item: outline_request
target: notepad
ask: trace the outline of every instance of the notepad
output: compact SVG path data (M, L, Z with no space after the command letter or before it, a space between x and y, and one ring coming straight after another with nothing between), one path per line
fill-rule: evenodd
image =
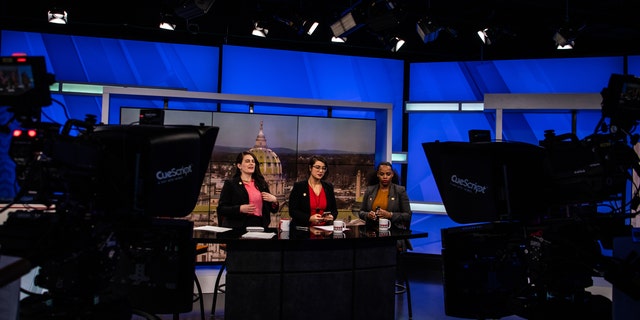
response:
M215 226L202 226L198 227L195 227L194 230L200 230L214 232L225 232L233 229L231 229L231 228Z
M275 235L275 233L255 232L247 232L241 236L241 238L248 239L270 239L274 237Z
M326 231L333 231L333 226L331 225L327 226L314 226L312 227L316 228ZM345 227L344 229L343 227L343 231L349 230L349 229Z

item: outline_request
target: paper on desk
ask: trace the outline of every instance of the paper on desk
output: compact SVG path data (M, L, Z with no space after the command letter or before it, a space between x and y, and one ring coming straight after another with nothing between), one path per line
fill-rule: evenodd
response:
M270 239L275 236L275 233L271 232L272 233L260 232L247 232L241 236L241 238L250 239Z
M326 231L333 231L333 226L331 225L327 226L313 226L313 227ZM349 230L348 228L344 228L343 230Z
M215 232L225 232L233 229L231 229L231 228L215 226L202 226L198 227L195 227L194 230L199 230Z

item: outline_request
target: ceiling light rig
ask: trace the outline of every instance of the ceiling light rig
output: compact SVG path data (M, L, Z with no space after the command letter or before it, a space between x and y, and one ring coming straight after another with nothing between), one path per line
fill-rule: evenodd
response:
M565 3L565 14L564 23L562 27L558 28L554 34L552 39L554 40L557 50L570 50L574 48L575 44L575 40L578 34L585 27L583 26L576 28L570 24L569 19L569 1L567 0Z
M340 18L330 25L331 30L334 38L341 38L345 39L352 33L358 30L363 27L367 23L366 18L366 11L360 7L362 1L358 1L340 15Z
M308 35L313 35L313 34L319 25L319 22L311 20L306 20L302 22L302 27L300 30Z
M561 50L568 50L573 49L573 48L575 44L575 40L573 34L570 35L567 30L559 29L558 29L555 34L554 33L553 40L554 40L556 45L556 49Z
M209 11L215 2L215 0L185 0L180 2L182 3L175 8L175 14L187 20L190 20L204 15L209 12Z
M436 25L433 22L430 18L426 17L426 18L421 19L416 22L416 30L418 34L422 40L424 44L435 41L438 38L439 34L444 28Z
M361 16L356 13L350 11L345 14L339 19L330 26L334 37L343 38L356 31L364 26L364 22Z
M251 33L254 36L265 38L266 38L269 32L269 31L266 25L263 21L257 21L255 22L254 23L254 27Z
M389 40L388 46L391 52L398 52L404 45L406 41L401 38L397 36L395 36L390 39Z
M161 13L160 18L159 28L165 30L173 31L175 30L177 25L175 21L175 17L169 14L162 14Z
M307 19L302 18L296 15L293 19L287 19L276 15L274 18L277 21L285 25L291 29L295 31L300 35L304 34L311 35L313 34L319 25L319 22L313 20Z
M48 22L54 24L67 24L68 20L68 15L66 10L58 8L52 8L52 9L48 11Z
M346 37L338 37L334 36L331 38L331 42L336 43L346 43L347 39Z
M489 28L484 28L477 31L477 35L478 35L483 44L487 45L487 46L492 44L492 37L493 33L491 29Z
M498 43L501 45L508 45L508 40L512 40L517 37L517 34L513 32L509 29L504 27L500 27L493 26L480 29L476 32L479 38L484 46L492 46Z

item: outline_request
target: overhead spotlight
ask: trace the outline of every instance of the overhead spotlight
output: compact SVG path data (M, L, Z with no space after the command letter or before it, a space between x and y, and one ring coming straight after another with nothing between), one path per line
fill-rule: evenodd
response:
M164 21L159 23L159 28L165 30L174 31L176 27L176 24L171 24L170 22Z
M161 16L159 26L160 29L174 31L177 25L176 26L175 20L173 16L168 14L161 14Z
M422 40L424 44L435 41L438 37L440 32L444 28L436 26L430 19L426 18L425 19L421 19L417 21L416 26L416 30L418 34Z
M405 40L402 39L396 36L394 37L392 37L389 41L389 47L392 52L398 52L403 45L405 44Z
M331 38L331 42L338 43L344 43L348 40L347 39L346 37L337 37L334 36Z
M490 31L489 28L484 28L484 29L477 31L477 33L481 41L486 45L491 45L492 41L491 43Z
M377 33L385 31L396 28L401 24L401 18L405 16L401 9L397 9L394 1L374 1L367 9L367 16L366 23L367 27Z
M561 28L556 31L553 37L556 45L556 49L560 50L573 49L575 42L575 35L571 29L565 29Z
M266 37L269 31L266 27L263 22L262 22L259 21L254 23L254 28L252 31L252 35L259 37Z
M211 8L215 1L216 0L183 0L179 6L175 8L175 13L179 16L187 20L190 20L202 16L207 13Z
M396 8L396 4L395 1L387 0L386 0L382 2L384 2L384 4L388 10L394 10Z
M312 35L315 31L319 25L319 22L310 20L306 20L302 22L302 26L301 31L309 35Z
M68 15L66 11L62 9L54 8L48 11L48 21L49 23L58 24L66 24L68 20Z
M296 15L294 18L290 19L284 18L276 15L274 18L277 21L296 31L299 35L305 33L308 35L312 35L315 31L319 25L319 23L315 21L311 20L306 20Z
M364 26L364 20L360 13L355 10L351 10L345 14L339 19L330 26L332 32L335 37L345 37Z

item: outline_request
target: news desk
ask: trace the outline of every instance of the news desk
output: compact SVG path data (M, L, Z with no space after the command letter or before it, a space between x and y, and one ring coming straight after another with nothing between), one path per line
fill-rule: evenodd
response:
M365 226L347 226L347 230L340 234L312 227L308 230L292 230L288 232L279 232L275 229L264 230L276 234L272 239L244 239L245 230L233 230L220 233L194 230L194 240L198 243L226 243L227 256L224 319L393 319L395 315L395 289L398 240L428 237L427 232L400 230L379 231Z

